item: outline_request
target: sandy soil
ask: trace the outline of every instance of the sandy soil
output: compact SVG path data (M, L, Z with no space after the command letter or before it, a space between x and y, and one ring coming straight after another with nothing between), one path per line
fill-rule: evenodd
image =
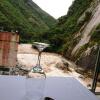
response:
M42 54L41 61L41 65L43 68L45 72L47 77L51 77L55 76L58 77L56 76L65 77L73 77L77 79L79 81L85 86L86 86L86 88L89 83L90 85L92 80L90 78L86 78L85 80L84 76L83 76L80 74L76 72L75 73L74 67L76 67L76 65L72 62L67 60L61 56L57 54L53 53L47 53L43 52ZM30 44L20 44L18 50L18 56L17 54L18 59L18 63L25 67L26 69L27 67L30 71L34 65L35 66L37 62L37 58L38 52L34 49L32 49L32 45ZM56 67L57 64L62 66L63 62L62 62L63 60L67 62L69 64L70 68L71 71L67 71L65 72L62 70Z

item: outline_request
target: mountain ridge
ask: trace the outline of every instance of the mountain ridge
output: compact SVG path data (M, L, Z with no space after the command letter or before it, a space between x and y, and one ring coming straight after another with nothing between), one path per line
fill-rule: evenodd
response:
M49 29L55 24L56 24L56 20L51 16L44 11L31 0L0 0L0 26L5 28L3 29L7 31L14 30L18 30L21 35L21 40L22 42L26 42L34 39L39 39L39 35L43 34L43 33ZM28 36L31 39L29 40L28 41Z
M91 70L93 70L95 66L97 53L98 49L98 45L100 45L100 33L99 35L100 29L100 0L75 0L69 9L67 15L63 16L58 19L58 23L53 29L48 32L45 33L44 38L49 38L49 41L51 45L52 43L52 47L50 51L59 53L70 60L74 61L77 65L84 69L85 71L93 69Z

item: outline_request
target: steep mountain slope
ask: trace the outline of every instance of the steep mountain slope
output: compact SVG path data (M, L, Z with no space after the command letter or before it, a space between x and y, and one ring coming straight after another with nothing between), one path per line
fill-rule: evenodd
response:
M81 39L77 45L75 47L72 53L74 54L80 47L88 43L91 37L91 35L90 34L93 29L97 27L100 23L100 4L98 4L96 8L93 10L95 11L91 17L91 19L84 28L84 29L81 33L83 34Z
M5 28L4 29L4 30L9 31L12 29L14 30L18 30L21 32L19 32L21 36L21 41L30 41L26 39L30 38L29 39L31 40L34 39L38 39L39 35L40 34L41 34L51 28L56 22L56 20L48 14L45 12L40 8L31 0L0 0L0 26Z
M97 52L97 45L100 44L100 9L100 0L75 0L72 5L69 9L69 11L67 15L63 16L57 20L59 20L59 21L57 25L50 31L46 33L45 34L44 38L50 38L49 41L52 45L53 43L52 49L59 53L60 53L66 57L76 62L76 64L86 69L90 69L94 67L95 65L96 58ZM47 35L48 34L50 35Z

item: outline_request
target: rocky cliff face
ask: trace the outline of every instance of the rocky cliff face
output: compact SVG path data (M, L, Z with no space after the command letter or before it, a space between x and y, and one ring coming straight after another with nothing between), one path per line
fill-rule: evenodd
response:
M85 69L90 69L94 67L95 65L96 58L97 52L97 45L100 44L100 0L75 0L72 4L68 11L67 15L63 16L62 17L58 19L58 23L57 26L45 35L45 37L49 39L50 43L53 44L53 48L51 49L61 54L65 57L73 61L79 66L83 67Z
M71 54L71 58L73 59L74 57L74 60L76 63L78 65L85 68L85 69L89 69L94 68L96 62L96 58L98 49L97 46L100 42L99 43L100 39L99 41L100 37L99 33L100 31L100 26L99 28L100 24L100 1L98 0L96 0L92 2L90 7L85 11L79 19L78 22L83 20L81 19L84 18L84 13L89 12L89 14L91 14L89 19L88 22L84 23L84 24L81 28L77 34L76 33L74 39L80 38L79 39L79 40L72 49Z
M77 52L79 48L80 50L81 46L85 45L86 44L90 41L90 38L91 38L91 32L92 32L92 30L95 31L95 29L99 24L100 23L100 3L98 2L97 6L94 8L94 5L93 8L92 7L87 10L88 12L91 12L92 14L90 20L88 21L88 23L86 23L86 25L84 27L83 30L80 30L81 32L79 32L79 35L81 35L80 41L78 43L74 48L72 52L72 54L75 54L75 52ZM93 8L94 8L94 9ZM91 10L90 9L91 9ZM94 30L93 29L94 29ZM81 34L82 34L82 35Z

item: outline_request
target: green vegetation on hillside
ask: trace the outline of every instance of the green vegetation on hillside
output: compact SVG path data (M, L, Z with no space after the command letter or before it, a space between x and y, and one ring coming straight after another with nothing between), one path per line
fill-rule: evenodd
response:
M45 12L39 8L36 4L31 1L33 0L0 0L0 25L1 29L3 27L5 31L18 30L20 34L21 38L20 37L21 41L21 42L38 41L41 34L42 34L52 27L53 27L53 26L56 22L56 20Z
M75 33L77 33L80 29L82 26L83 25L89 20L91 16L91 12L86 12L85 15L84 19L80 22L78 22L78 20L81 16L86 10L90 5L92 1L93 0L75 0L72 5L69 9L68 14L58 19L59 21L57 25L53 28L52 27L51 31L47 32L43 35L43 38L45 38L49 39L50 44L52 44L51 52L52 51L53 51L66 55L67 50L70 50L70 47L76 46L75 45L77 42L79 38L75 39L74 38Z
M100 23L96 28L94 32L92 34L91 39L92 43L98 44L96 43L100 44Z

